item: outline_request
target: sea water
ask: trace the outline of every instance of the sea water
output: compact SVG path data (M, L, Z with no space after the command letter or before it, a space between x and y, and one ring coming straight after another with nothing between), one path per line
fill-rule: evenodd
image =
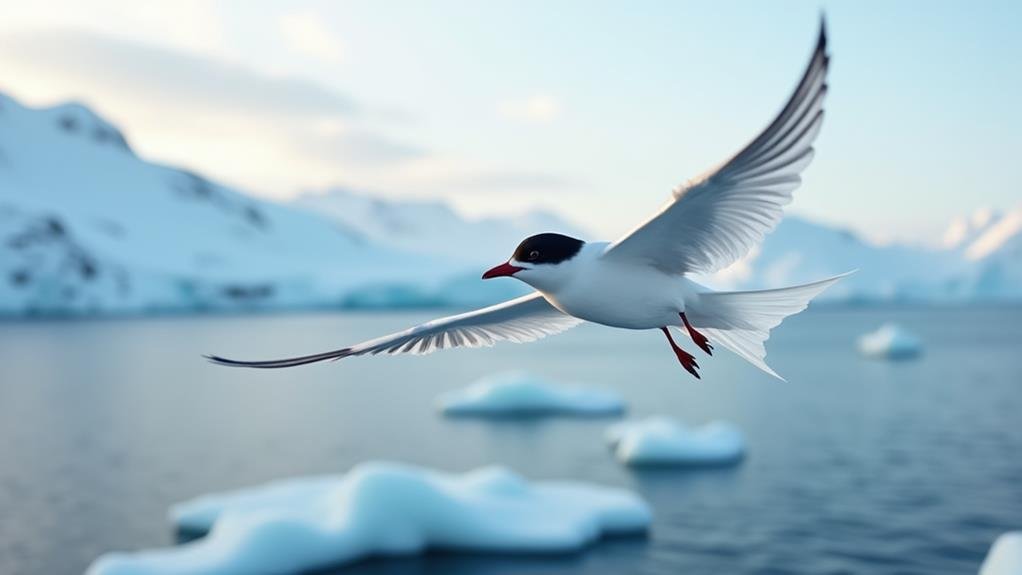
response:
M680 367L660 333L623 331L587 325L533 344L443 352L424 357L369 357L285 370L242 370L214 366L200 358L205 352L254 359L315 352L341 347L431 318L436 312L342 313L0 323L0 574L78 574L101 552L170 545L175 537L165 515L170 504L210 492L258 484L276 478L343 471L362 460L397 460L458 472L497 462L535 479L571 478L633 488L652 505L656 518L648 537L607 540L570 556L515 557L442 551L415 558L375 559L336 571L365 574L440 573L731 573L974 573L997 534L1022 525L1022 307L908 308L815 308L784 323L767 344L770 364L789 381L784 383L764 375L718 346L712 359L693 347L704 378L697 382ZM613 388L629 402L629 416L669 415L694 424L720 419L735 423L747 437L748 456L739 466L710 469L628 469L613 460L602 434L613 418L445 419L435 410L434 397L491 373L524 369L553 380ZM921 336L926 352L914 361L885 362L857 356L856 337L892 320Z

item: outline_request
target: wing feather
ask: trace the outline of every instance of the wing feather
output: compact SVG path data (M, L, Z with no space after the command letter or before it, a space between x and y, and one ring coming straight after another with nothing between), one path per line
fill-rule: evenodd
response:
M239 361L216 356L205 356L214 363L234 367L281 368L368 354L427 354L437 350L452 347L472 347L491 346L500 340L521 343L531 341L569 329L583 321L556 309L537 292L504 303L465 313L433 320L401 332L388 335L348 347L322 353L276 360L256 361Z
M821 21L819 40L803 76L788 102L770 125L742 150L718 168L675 189L669 202L653 217L608 247L603 257L644 263L667 273L709 273L723 268L742 257L777 225L801 180L800 174L811 162L814 152L812 145L821 128L824 116L823 103L827 91L826 76L829 64L825 27Z

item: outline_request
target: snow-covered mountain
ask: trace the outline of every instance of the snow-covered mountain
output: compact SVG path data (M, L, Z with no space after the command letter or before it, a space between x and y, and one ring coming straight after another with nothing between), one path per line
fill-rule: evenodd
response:
M477 265L493 265L506 258L518 243L524 238L537 233L552 231L583 238L592 235L553 213L536 210L517 216L470 219L459 214L448 204L439 200L390 200L341 189L333 189L323 193L307 193L295 199L293 204L329 217L373 242L408 252L442 256L456 251L459 258Z
M261 309L326 306L387 307L414 305L481 305L524 292L517 282L479 282L480 268L501 260L524 236L549 230L585 237L592 236L550 212L533 212L518 217L469 219L442 202L385 200L342 190L306 195L286 204L260 200L184 169L151 163L137 156L119 129L82 105L70 104L34 110L0 94L0 315L174 312L220 309ZM739 289L764 288L813 280L853 269L860 271L825 294L832 299L944 301L1022 300L1022 208L1007 212L980 211L951 225L940 247L878 246L843 230L789 216L750 256L705 281L715 287Z
M852 232L819 224L794 216L787 216L767 239L745 258L707 280L716 287L732 289L758 289L804 283L854 270L859 271L828 290L826 294L829 298L873 300L945 299L953 295L944 283L961 268L959 257L944 251L901 245L878 246L865 241Z
M816 223L794 216L788 216L764 242L741 261L705 280L715 287L731 289L759 289L807 282L851 270L859 270L826 292L827 298L847 300L944 302L957 301L1022 300L1022 206L1004 214L983 208L950 224L939 247L915 246L902 244L878 245L860 238L853 232Z
M702 278L707 284L724 289L760 289L808 282L853 270L859 271L827 292L824 299L867 301L967 301L979 299L1022 299L1022 207L1004 214L985 208L950 224L939 247L875 244L857 236L854 232L788 215L766 241L741 261L711 277ZM553 214L538 211L515 218L467 220L442 201L392 201L344 190L333 190L323 194L305 194L294 203L327 216L375 242L408 251L434 255L449 253L454 246L465 259L484 266L498 260L522 238L540 231L557 231L584 238L593 237Z
M183 169L152 164L135 155L121 131L82 105L69 104L43 109L26 108L7 96L0 96L0 314L180 311L203 309L337 305L367 300L385 304L388 297L429 299L428 289L463 269L459 262L407 253L370 242L359 232L296 207L261 201ZM407 286L408 276L421 283Z

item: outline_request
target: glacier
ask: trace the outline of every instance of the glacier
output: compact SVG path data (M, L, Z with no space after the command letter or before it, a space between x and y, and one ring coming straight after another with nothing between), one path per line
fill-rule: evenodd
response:
M632 466L667 465L690 466L714 466L734 464L743 458L746 450L744 437L735 425L720 421L714 421L698 427L690 427L674 419L663 417L651 417L643 420L618 422L607 428L605 438L619 461Z
M611 415L623 412L625 408L624 402L618 394L610 390L577 385L557 384L525 372L512 372L486 376L464 388L443 393L437 399L437 406L443 414L451 416L484 415L496 416L558 414L581 415Z
M626 490L570 481L529 482L505 468L489 467L457 475L397 463L373 462L358 465L346 474L283 480L259 487L205 496L172 507L170 517L179 530L205 536L168 549L108 553L98 558L87 570L87 575L224 575L258 573L295 573L341 565L372 555L408 555L434 548L510 553L543 553L576 551L604 536L644 533L651 523L651 509L636 495Z

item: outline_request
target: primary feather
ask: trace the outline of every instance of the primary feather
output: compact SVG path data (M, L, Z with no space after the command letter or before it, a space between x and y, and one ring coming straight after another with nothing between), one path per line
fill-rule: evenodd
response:
M465 313L433 320L406 330L364 342L353 346L316 354L275 360L255 361L243 361L214 356L206 356L210 361L225 366L264 368L281 368L368 354L426 354L449 347L475 347L490 346L498 341L527 342L569 329L583 321L558 311L537 292L496 305Z
M668 274L711 273L727 266L742 257L780 222L783 206L791 201L792 193L801 182L800 174L811 161L813 154L812 144L821 127L823 116L823 100L827 90L826 77L829 62L825 29L821 23L820 37L809 64L798 86L786 105L770 125L748 145L720 167L675 189L668 204L653 217L608 247L605 257L646 263Z

